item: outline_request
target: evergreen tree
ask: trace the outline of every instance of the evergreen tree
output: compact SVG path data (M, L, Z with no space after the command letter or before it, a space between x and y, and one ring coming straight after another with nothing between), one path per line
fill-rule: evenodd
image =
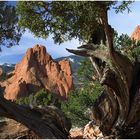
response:
M21 37L22 33L22 32L19 26L18 25L18 20L19 18L17 14L16 13L15 7L10 5L8 5L8 3L4 1L1 1L0 4L0 47L6 46L7 47L12 47L13 45L18 44L19 41Z

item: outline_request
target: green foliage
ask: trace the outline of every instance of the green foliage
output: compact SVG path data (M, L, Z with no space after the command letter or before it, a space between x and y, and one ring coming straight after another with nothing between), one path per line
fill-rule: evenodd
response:
M128 13L131 12L130 7L129 7L131 3L135 2L131 0L127 0L129 1L121 1L119 5L114 8L116 13L120 12L123 13L123 11L127 10Z
M129 58L131 61L140 61L140 41L137 41L130 38L127 34L123 34L119 36L118 35L116 32L114 39L114 47Z
M29 102L29 97L23 97L16 100L16 102L17 104L22 105L29 105L30 101Z
M84 82L88 82L92 80L93 72L94 74L94 69L92 65L90 60L88 59L90 58L86 58L82 60L81 59L80 66L77 71L77 74L79 81L86 83Z
M117 48L122 49L130 47L133 43L133 39L132 41L131 39L127 34L123 34L119 36L118 35L116 32L116 36L114 38L114 47Z
M54 98L53 94L48 93L44 90L43 89L38 92L35 94L34 94L33 98L36 100L37 106L46 106L52 104L53 104L59 108L71 119L74 126L83 126L90 120L88 116L84 113L88 110L87 109L91 107L96 99L97 99L100 94L102 90L102 88L98 81L94 84L90 84L84 85L84 87L79 90L80 89L76 89L70 92L69 94L68 101L64 102L65 101L61 101L56 98ZM21 105L29 105L30 103L30 97L25 97L17 100L16 103L20 104Z
M140 63L140 44L138 44L139 46L133 49L131 53L129 54L131 55L133 60L135 61L139 61ZM139 41L139 43L140 43L140 42Z
M104 22L107 18L105 14L111 7L116 7L116 11L118 10L122 11L126 9L130 3L126 2L116 6L117 2L111 1L54 1L29 1L31 2L24 1L20 1L17 6L17 10L20 16L20 20L19 24L23 27L29 29L35 36L45 38L45 39L50 35L52 35L55 42L57 43L61 43L67 40L71 40L73 38L77 38L81 41L85 42L89 42L91 35L95 32L97 28L102 26L100 21ZM79 126L84 125L90 120L85 114L88 108L90 108L98 97L103 89L102 88L98 81L92 85L90 81L93 71L90 61L85 60L82 65L78 72L79 78L82 74L81 81L85 81L84 86L80 89L75 89L69 93L69 98L67 102L62 102L61 107L62 111L66 113L71 119L73 124ZM40 97L38 98L42 101Z
M102 90L102 88L100 84L99 83L99 82L94 83L96 84L88 84L86 85L82 88L80 90L76 89L70 92L69 94L69 98L67 102L61 104L61 108L63 112L65 112L66 115L71 119L73 126L83 126L90 120L88 115L86 115L86 113L87 109L91 107L96 99L97 99L100 94Z
M5 72L4 71L0 77L0 81L3 81L7 79L7 76Z
M16 44L18 44L19 41L21 36L22 31L21 30L19 26L18 25L18 15L16 13L15 7L8 5L7 2L3 1L1 1L0 4L0 46L3 46L10 47Z
M38 105L40 105L44 106L48 105L52 102L53 98L52 94L48 93L43 89L39 91L34 95L34 97L36 100Z
M111 8L115 8L115 10L119 12L119 10L122 11L128 8L128 7L131 2L123 2L118 5L116 1L29 1L19 1L17 5L17 10L20 16L20 22L19 22L21 26L30 30L34 35L38 37L47 38L50 34L53 35L53 38L55 42L61 43L67 40L71 40L73 38L77 38L81 41L89 41L89 40L91 36L97 28L97 27L101 26L100 19L102 18L102 14L104 13Z
M43 89L39 91L33 95L33 100L35 100L37 104L37 106L42 105L40 106L45 106L51 104L53 100L53 95L47 92ZM30 103L30 97L24 97L22 98L21 98L16 101L18 104L29 105Z
M97 81L93 83L92 77L94 73L95 74L96 74L89 58L85 58L87 59L82 60L80 66L77 71L78 79L83 83L82 87L73 90L68 94L69 96L68 101L64 103L61 103L61 108L63 112L65 112L66 115L71 118L71 119L73 126L83 126L88 123L90 119L88 118L90 117L89 114L86 113L89 108L90 108L101 93L101 92L103 89L98 81Z

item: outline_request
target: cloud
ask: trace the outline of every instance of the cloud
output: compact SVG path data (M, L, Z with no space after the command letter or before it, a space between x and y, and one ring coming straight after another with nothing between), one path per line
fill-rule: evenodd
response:
M25 53L27 49L32 47L37 44L43 45L46 46L47 50L50 55L52 55L52 57L57 58L57 57L66 56L70 55L70 53L66 51L66 48L75 48L79 46L80 44L78 40L73 39L72 41L68 41L60 45L58 44L54 44L54 42L52 38L50 37L45 40L46 39L37 38L32 35L29 31L26 31L23 35L19 43L19 45L14 46L11 48L3 48L3 50L1 54L1 56L5 56L16 55Z

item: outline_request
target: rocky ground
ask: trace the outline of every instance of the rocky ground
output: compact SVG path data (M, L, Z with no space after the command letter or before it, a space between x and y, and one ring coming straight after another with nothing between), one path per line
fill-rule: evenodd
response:
M10 119L7 119L0 122L0 139L35 139L40 138L36 135L34 135L36 134L23 125L15 121Z
M0 122L0 139L35 139L39 138L34 132L28 129L28 128L21 124L11 119L4 119L4 120ZM101 132L98 127L94 125L90 122L83 128L72 128L70 131L70 133L69 138L72 139L87 139L87 138L91 139L91 138L93 139L102 138L103 136Z
M35 139L39 138L34 132L30 130L26 127L20 123L17 122L11 119L4 119L0 121L0 139ZM68 138L72 139L76 139L83 138L83 132L82 128L75 128L70 131L70 137Z

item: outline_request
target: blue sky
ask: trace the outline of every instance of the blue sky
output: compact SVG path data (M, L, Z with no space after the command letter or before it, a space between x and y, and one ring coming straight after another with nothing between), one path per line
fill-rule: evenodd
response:
M75 48L81 44L76 40L74 39L71 41L66 42L60 45L54 43L50 36L48 39L44 40L40 38L39 39L35 37L28 31L26 31L24 35L22 37L20 41L18 46L14 46L11 48L3 48L3 50L1 54L0 55L0 63L6 63L4 62L11 63L16 63L20 61L27 49L28 48L32 47L36 44L40 44L46 46L48 53L52 55L53 58L58 58L58 57L71 55L71 54L67 52L65 48ZM109 22L115 30L117 30L119 34L123 33L127 33L129 36L133 32L137 25L140 25L140 1L135 1L131 6L131 10L132 12L128 14L127 12L123 13L116 14L112 9L109 13Z

